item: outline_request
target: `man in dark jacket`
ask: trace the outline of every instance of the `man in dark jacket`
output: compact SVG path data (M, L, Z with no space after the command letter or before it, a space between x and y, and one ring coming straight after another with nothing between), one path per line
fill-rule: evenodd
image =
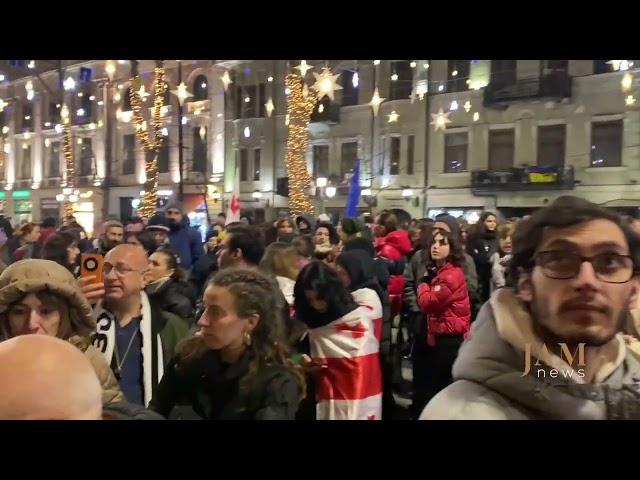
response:
M186 270L190 270L191 268L204 253L201 236L195 229L191 228L188 217L184 214L184 210L182 204L178 202L169 202L166 207L165 214L171 231L169 238L171 248L176 252L180 259L182 267Z
M112 249L116 246L123 243L124 237L124 228L121 222L113 220L109 220L103 224L103 233L99 238L97 248L93 253L97 253L104 256ZM70 223L69 227L71 227Z
M302 235L308 234L313 235L315 234L315 222L311 216L302 214L296 217L295 221L298 229L299 234Z

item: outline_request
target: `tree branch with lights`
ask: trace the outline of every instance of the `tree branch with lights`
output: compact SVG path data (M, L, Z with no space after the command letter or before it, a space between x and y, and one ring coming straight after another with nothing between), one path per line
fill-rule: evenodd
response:
M309 140L308 129L310 118L315 106L318 96L315 91L304 89L302 76L296 74L287 74L286 79L287 93L287 115L289 120L286 156L286 162L289 184L289 201L291 213L295 215L306 213L313 214L314 209L308 193L313 183L312 179L307 169L306 158L307 145Z
M136 134L145 151L145 168L146 178L143 198L139 210L140 215L149 219L155 212L156 208L158 184L158 176L157 155L163 141L162 130L163 125L162 110L164 103L164 95L167 89L165 77L165 71L160 61L154 70L154 104L150 129L146 128L146 123L142 114L142 97L144 93L144 87L141 77L136 74L131 80L130 97Z

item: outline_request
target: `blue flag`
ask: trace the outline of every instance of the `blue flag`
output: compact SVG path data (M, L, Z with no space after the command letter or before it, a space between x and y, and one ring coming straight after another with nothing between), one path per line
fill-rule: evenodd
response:
M353 174L350 180L350 185L349 192L345 209L345 217L356 217L359 215L358 210L359 201L360 197L360 163L357 159L354 168Z

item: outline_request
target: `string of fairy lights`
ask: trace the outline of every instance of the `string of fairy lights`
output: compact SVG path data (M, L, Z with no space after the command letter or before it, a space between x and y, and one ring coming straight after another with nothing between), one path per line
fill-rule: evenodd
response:
M144 194L138 212L142 217L149 218L155 213L157 200L158 182L158 173L157 154L163 142L162 127L163 129L162 109L164 105L164 95L168 87L165 78L165 69L161 66L157 66L154 70L154 104L151 123L151 131L150 133L142 114L142 99L145 93L141 77L137 75L131 79L130 97L136 134L145 151L145 171L146 177Z
M309 91L301 76L297 74L287 74L286 79L287 93L287 114L289 119L286 155L286 163L289 182L289 205L292 214L297 215L305 213L313 214L313 205L307 193L312 186L313 182L306 165L306 152L309 139L308 130L309 121L317 100L319 93L313 90Z
M334 74L326 62L324 67L310 65L303 59L285 79L287 104L285 122L288 127L286 162L290 196L289 200L292 213L312 213L313 207L309 194L313 182L306 167L306 150L309 139L308 128L311 116L316 108L319 114L325 106L318 102L326 96L333 101L335 91L344 89L337 81L341 74ZM161 64L154 69L154 103L149 129L143 115L143 103L150 94L145 91L144 82L140 74L128 79L130 83L129 96L136 135L145 150L145 193L138 212L143 216L149 216L155 213L158 182L157 153L163 142L163 111L165 93L168 87L165 77L167 73ZM473 91L486 85L474 85L471 78L465 78L455 70L449 72L449 79L445 81L432 81L425 77L430 66L427 61L411 61L409 65L413 72L410 99L421 99L432 90L439 93L450 90L446 85L450 81L465 81ZM65 188L74 188L75 171L71 125L68 106L63 104L61 112L63 143ZM633 62L628 60L610 60L611 70L624 72L621 82L624 104L629 108L637 108L634 92ZM446 113L441 107L437 113L432 113L431 125L437 130L445 130L451 121L448 115L459 108L458 101L453 100ZM381 97L377 83L380 61L375 59L373 94L369 103L375 117L386 98ZM105 62L105 70L112 85L121 89L125 83L117 84L112 81L117 68L114 60ZM267 116L271 117L276 108L271 94L264 104ZM225 92L233 81L229 74L232 70L225 70L221 77ZM356 61L351 80L357 88L359 65ZM25 86L28 100L33 100L33 84L29 81ZM316 80L310 88L304 80L310 70ZM399 83L403 81L392 67L390 81ZM387 115L389 123L397 122L399 117L395 110ZM0 168L4 168L6 150L0 147ZM459 102L468 114L472 108L471 101ZM176 96L192 96L181 83L182 91L177 90ZM65 90L73 89L73 80L70 76L64 83ZM69 200L64 202L65 214L73 211L73 206ZM112 101L119 104L121 97L117 90ZM0 111L8 104L0 99ZM478 121L478 112L473 112L473 122ZM274 77L268 76L267 82L272 83ZM101 100L98 105L105 104Z

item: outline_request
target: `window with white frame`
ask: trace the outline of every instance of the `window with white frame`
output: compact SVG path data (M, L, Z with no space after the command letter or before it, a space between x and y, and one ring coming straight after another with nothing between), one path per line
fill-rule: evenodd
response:
M406 170L407 175L414 175L415 155L415 135L408 135L407 138L407 172Z
M401 140L400 136L393 136L389 138L389 175L399 175L400 171L400 154Z
M158 151L158 160L157 158L158 172L161 173L169 173L169 137L167 136L162 137L162 142L160 147Z
M201 127L193 128L193 157L192 155L193 163L192 170L195 172L199 172L203 173L206 171L207 153L207 135L208 133L205 128L201 133Z
M444 173L455 173L467 171L468 145L468 132L453 132L445 134L445 147L444 156L445 162L444 169Z
M51 141L44 144L46 149L48 161L47 164L48 176L49 178L60 177L61 149L61 141Z
M92 147L92 138L88 137L86 137L79 139L80 141L78 146L79 154L78 156L79 160L79 176L89 176L93 174L93 170L94 158Z
M322 177L327 178L329 173L329 145L314 145L312 149L313 159L313 177L315 178Z
M31 144L27 142L23 141L18 141L17 169L18 173L18 179L22 180L26 180L31 179L32 175L31 160Z
M254 154L253 159L253 181L259 181L261 172L260 170L261 168L261 149L257 148L258 149L254 149L253 154Z
M564 167L565 157L566 131L566 124L558 124L556 125L538 126L538 139L537 166L545 166Z
M502 172L509 171L513 168L514 162L514 128L508 128L510 129L489 130L489 169L493 171Z
M358 149L358 142L346 142L341 144L341 152L340 175L343 180L348 174L352 173L355 167L355 163L357 159Z
M123 136L123 155L122 174L125 175L135 174L135 146L136 134L127 134Z
M239 167L240 181L243 182L248 181L249 177L249 154L248 156L249 151L245 148L242 148L238 150L237 149L239 157Z
M591 143L591 167L607 167L622 166L623 121L621 120L603 121L592 122Z

